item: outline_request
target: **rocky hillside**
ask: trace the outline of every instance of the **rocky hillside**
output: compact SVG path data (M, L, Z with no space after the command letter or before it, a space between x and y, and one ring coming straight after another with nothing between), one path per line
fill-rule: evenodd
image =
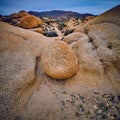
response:
M42 23L41 19L35 16L29 14L25 11L22 10L17 13L14 13L8 16L1 16L1 21L6 22L15 26L17 26L27 29L35 28L41 26L42 24Z
M69 18L73 17L80 18L84 18L88 16L95 16L93 15L88 13L84 14L76 13L78 12L66 11L58 10L55 10L51 11L46 11L42 12L30 11L28 13L35 16L40 17L46 17L59 18Z
M43 17L38 17L34 15L32 15L23 10L20 11L18 13L14 13L10 15L6 16L0 16L0 21L9 23L9 24L20 27L31 30L32 31L34 31L44 35L44 36L51 37L57 37L62 36L66 35L65 36L73 32L75 27L81 23L84 23L94 18L96 16L87 16L91 14L88 14L84 15L84 17L80 18L74 16L76 14L73 12L69 12L72 14L75 14L70 16L69 17L65 17L63 18L58 15L58 17L51 17L48 15L50 17L41 16ZM65 14L63 15L62 13L61 16L67 15L67 12L63 11L61 12ZM52 15L56 15L56 11L55 14L53 11ZM77 14L79 13L75 13Z
M68 21L69 30L74 26L74 30L69 34L65 36L64 34L60 33L56 23L51 21L49 27L53 26L60 36L51 38L43 36L42 34L26 29L14 26L4 22L0 22L0 91L0 120L83 120L120 120L120 28L119 21L120 15L118 11L120 10L120 6L118 6L104 13L99 16L94 18L89 21L83 22L75 26L76 21L73 19ZM66 28L64 26L63 30Z

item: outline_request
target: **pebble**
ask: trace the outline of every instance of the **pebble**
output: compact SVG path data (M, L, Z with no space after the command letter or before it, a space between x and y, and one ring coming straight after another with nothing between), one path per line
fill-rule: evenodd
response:
M99 93L96 91L94 91L94 96L90 97L73 92L73 93L69 95L70 94L67 94L67 98L62 101L61 100L62 110L66 111L69 106L70 109L70 106L72 110L76 110L75 113L74 113L77 119L78 120L80 117L80 119L93 120L120 120L119 118L120 112L120 103L118 99L115 99L115 96L114 96L110 94L103 94L103 95Z
M98 94L98 91L93 91L94 94Z
M97 109L99 108L95 105L93 105L94 110L95 109Z

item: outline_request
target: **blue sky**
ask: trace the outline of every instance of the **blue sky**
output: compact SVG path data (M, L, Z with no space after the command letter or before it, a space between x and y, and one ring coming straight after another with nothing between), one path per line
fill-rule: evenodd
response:
M62 10L73 11L81 13L91 13L96 15L100 14L109 9L115 6L120 4L120 0L0 0L0 14L5 15L6 15L17 12L21 10L32 11L40 11L57 10Z

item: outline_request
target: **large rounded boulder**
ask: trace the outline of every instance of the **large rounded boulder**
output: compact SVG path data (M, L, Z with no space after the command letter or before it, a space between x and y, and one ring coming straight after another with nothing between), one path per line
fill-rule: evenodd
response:
M28 15L22 18L19 26L24 28L29 29L37 27L39 27L42 23L41 19L37 17L30 15Z
M41 57L41 63L44 70L47 74L53 78L58 79L64 79L69 78L76 74L76 73L78 70L78 60L75 53L74 52L70 46L65 43L61 41L56 41L54 42L47 47L44 51Z

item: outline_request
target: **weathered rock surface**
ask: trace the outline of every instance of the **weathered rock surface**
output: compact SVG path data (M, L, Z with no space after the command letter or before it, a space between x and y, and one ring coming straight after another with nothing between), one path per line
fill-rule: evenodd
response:
M42 34L43 32L43 28L38 28L34 30L32 31L34 31Z
M59 41L56 41L50 45L44 50L42 55L41 57L41 61L43 68L47 74L53 78L58 79L66 79L71 77L77 73L78 69L78 60L74 52L70 46L63 42Z
M48 39L47 39L41 35L38 34L33 32L14 27L5 23L0 22L0 70L0 118L1 120L14 119L19 113L22 109L22 108L27 101L33 91L36 87L37 80L36 79L36 74L35 70L36 62L36 58L40 56L43 50L47 44Z
M104 22L112 23L116 24L120 26L120 19L119 21L120 17L120 14L119 16L120 10L120 5L117 6L107 11L99 16L92 19L93 20L87 21L89 22L84 25L87 26L94 24L98 24Z
M22 10L20 11L18 12L20 13L14 13L9 16L10 19L16 19L21 18L30 14L26 12L27 11Z
M42 24L42 22L40 18L30 15L23 17L22 18L20 22L19 26L27 29L38 27Z
M103 68L106 75L107 75L111 82L118 95L120 95L120 64L120 26L118 26L112 23L100 23L102 24L95 25L91 25L88 29L88 34L90 38L93 41L91 41L96 50L99 57L101 60L102 65L103 63Z
M74 32L78 32L85 33L85 32L82 26L80 25L79 25L75 28Z
M120 46L120 20L119 22L120 16L119 14L120 10L120 5L119 5L114 8L104 13L90 21L84 25L83 26L86 32L87 32L90 39L90 41L96 50L97 53L99 57L101 62L103 65L104 72L110 81L111 81L112 85L116 91L119 96L120 94L120 66Z
M69 44L73 43L77 41L83 37L86 37L86 35L80 32L75 32L71 33L71 34L64 37L63 41L64 41Z

